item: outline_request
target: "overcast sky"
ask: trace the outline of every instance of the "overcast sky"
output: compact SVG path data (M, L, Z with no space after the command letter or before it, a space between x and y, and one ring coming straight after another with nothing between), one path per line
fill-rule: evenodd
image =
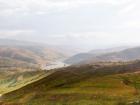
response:
M140 0L0 0L0 38L10 38L24 40L30 40L35 41L57 45L62 45L68 47L78 48L85 49L91 49L111 47L115 46L134 45L140 45Z

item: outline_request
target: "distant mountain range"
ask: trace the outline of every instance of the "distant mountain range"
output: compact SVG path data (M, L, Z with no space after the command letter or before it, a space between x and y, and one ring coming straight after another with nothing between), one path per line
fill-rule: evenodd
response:
M120 48L112 50L110 49L97 51L97 49L94 53L94 51L87 53L85 53L81 54L81 53L71 57L68 59L64 61L69 64L74 64L91 63L103 61L128 61L140 59L140 47L136 47L134 48Z

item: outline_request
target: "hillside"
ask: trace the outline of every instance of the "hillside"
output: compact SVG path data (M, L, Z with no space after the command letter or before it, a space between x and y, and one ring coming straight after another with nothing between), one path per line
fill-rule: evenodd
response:
M139 60L140 58L140 47L137 47L133 48L129 48L124 50L108 53L99 53L99 55L97 54L91 54L89 55L88 53L87 57L82 56L81 55L79 59L82 59L80 60L77 59L80 54L77 55L70 58L64 61L67 63L70 64L79 64L79 63L83 64L81 63L85 64L85 63L87 64L97 62L99 62L104 61L102 62L109 61L116 61L116 62L120 61L124 61Z
M79 53L81 54L77 54L65 60L64 62L68 64L76 64L83 61L88 60L94 57L95 55L88 53Z
M123 50L124 51L110 53L101 55L99 56L97 56L91 59L86 60L88 61L82 61L85 62L90 63L90 62L105 61L128 61L139 60L140 58L140 47L135 47L137 48L131 48Z
M92 50L87 53L89 53L97 55L109 53L113 52L117 52L130 48L129 46L122 46L120 47L116 47L104 49L98 49Z
M12 67L28 67L39 66L41 64L46 64L53 61L65 58L65 55L62 53L58 51L57 50L47 46L31 42L25 42L13 40L2 40L1 38L0 43L0 59L1 59L0 63L0 67L2 68L9 67L7 68Z
M15 70L10 71L12 70L8 70L0 71L0 94L2 94L18 89L28 84L38 80L52 73L54 71L40 71L36 70L32 71L27 71L23 69L21 70L23 71L21 71L14 69Z
M11 70L6 70L2 71L1 69L0 74L0 94L2 94L15 90L24 86L40 79L49 75L55 71L53 70L48 71L44 70L40 70L36 69L33 71L27 71L25 68L25 71L23 67L21 71L17 69Z
M3 105L7 104L10 105L63 105L136 105L132 103L134 103L138 100L137 97L139 97L138 90L140 88L138 83L140 79L139 77L140 75L139 73L140 69L140 61L135 61L137 62L119 63L111 63L108 65L90 65L76 66L60 69L55 72L52 74L36 82L30 84L15 91L6 94L2 96L3 103L2 101L1 104ZM132 84L135 83L135 85Z

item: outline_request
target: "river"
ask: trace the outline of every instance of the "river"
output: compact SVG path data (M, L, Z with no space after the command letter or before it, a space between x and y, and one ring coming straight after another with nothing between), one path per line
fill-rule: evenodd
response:
M57 62L53 62L48 65L47 64L43 65L42 65L41 69L46 70L50 70L54 69L61 68L69 66L69 65L64 63L60 61L55 61Z

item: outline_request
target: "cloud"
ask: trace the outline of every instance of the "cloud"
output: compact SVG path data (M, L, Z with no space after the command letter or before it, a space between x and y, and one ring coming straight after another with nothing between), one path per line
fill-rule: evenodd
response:
M135 10L136 4L134 3L130 3L132 4L129 4L125 6L120 10L118 14L120 15L124 15L127 14L131 12L133 12L134 8Z
M102 3L100 4L105 4L118 5L123 4L129 1L130 0L0 0L0 12L1 10L0 14L2 15L6 15L21 14L27 15L32 14L44 14L59 11L64 11L64 10L76 8L83 5L88 5L97 4Z
M29 35L34 33L34 31L32 30L0 30L0 38L7 38L14 37L18 35L18 36L21 35L21 36L24 35Z
M87 46L94 47L109 45L124 43L139 43L140 23L140 6L139 8L140 0L0 0L0 37L13 38L28 40L33 40L43 42L47 42L53 44L64 44L62 45L71 44L73 46L77 45L86 48Z
M69 39L71 42L75 42L75 44L78 43L83 46L85 45L87 48L87 46L91 48L105 47L107 46L114 47L114 45L116 46L127 45L131 46L135 45L139 45L140 44L139 40L140 38L139 33L140 35L140 32L90 32L86 33L79 33L75 34L74 32L74 34L70 33L68 38L67 41L67 43Z

